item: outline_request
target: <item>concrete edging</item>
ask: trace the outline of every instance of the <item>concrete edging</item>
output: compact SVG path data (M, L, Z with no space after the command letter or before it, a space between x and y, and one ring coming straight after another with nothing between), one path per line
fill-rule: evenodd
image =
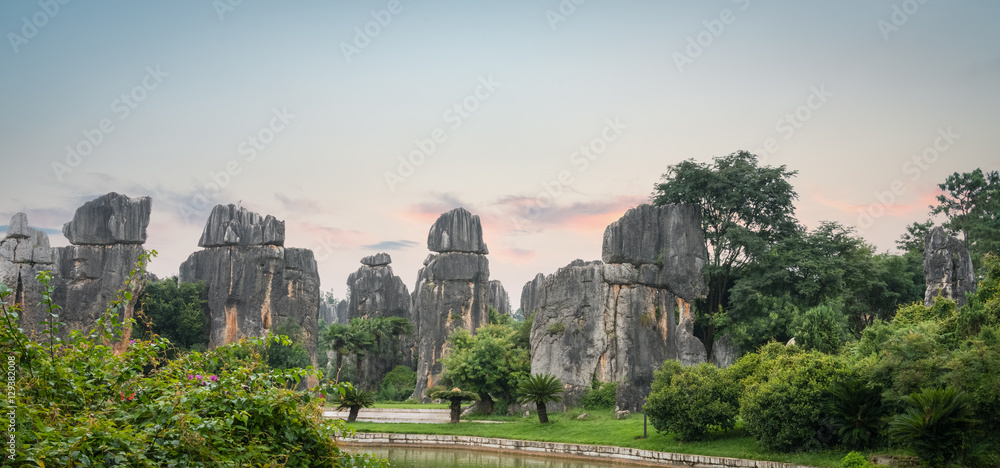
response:
M565 457L618 460L623 460L647 464L699 468L812 468L807 466L777 462L673 453L622 447L503 439L466 436L373 433L356 433L351 437L340 438L339 442L348 445L404 445L428 447L451 447L490 451L514 451L529 454L544 454Z

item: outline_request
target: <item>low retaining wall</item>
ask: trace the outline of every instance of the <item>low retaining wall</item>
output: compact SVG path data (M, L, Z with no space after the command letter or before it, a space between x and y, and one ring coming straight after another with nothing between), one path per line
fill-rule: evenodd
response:
M566 457L598 459L625 460L640 463L663 466L706 468L811 468L805 466L776 462L662 452L623 447L515 440L464 436L373 433L359 433L343 438L338 441L347 445L404 445L426 447L449 447L493 451L515 451L530 454L542 454Z

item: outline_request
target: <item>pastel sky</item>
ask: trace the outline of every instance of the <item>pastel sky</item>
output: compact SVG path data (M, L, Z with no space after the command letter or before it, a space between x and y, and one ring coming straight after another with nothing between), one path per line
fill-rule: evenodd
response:
M162 2L35 0L0 2L0 81L1 224L21 210L35 227L58 230L80 204L110 191L154 198L147 247L160 251L151 269L160 276L173 274L196 246L207 215L216 203L234 203L287 221L287 246L315 249L323 287L342 297L346 279L361 257L384 250L392 254L394 270L411 288L425 256L427 229L440 213L462 205L482 218L494 279L502 280L516 305L522 285L538 272L549 273L577 258L599 259L603 228L633 206L646 202L666 166L691 158L702 161L744 149L757 153L765 163L796 169L797 217L808 227L827 219L853 226L881 251L891 250L908 223L925 220L938 183L953 172L999 168L1000 126L1000 2L846 0L817 2L580 0L427 1L381 0L267 2L256 0L197 0ZM58 231L50 232L53 245L67 244Z

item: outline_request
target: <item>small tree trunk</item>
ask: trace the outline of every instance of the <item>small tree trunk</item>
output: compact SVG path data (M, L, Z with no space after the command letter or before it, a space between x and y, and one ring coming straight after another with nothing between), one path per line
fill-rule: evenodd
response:
M335 355L337 355L337 372L335 380L335 383L339 383L339 380L341 373L343 362L342 364L343 359L343 355L339 352Z
M545 402L540 401L536 401L537 410L539 418L540 423L545 424L549 423L546 406Z
M350 410L347 422L350 423L356 422L361 406L359 405L355 405L350 407Z
M492 415L494 411L494 405L495 403L491 396L487 393L484 393L481 400L478 405L478 412L485 415Z
M456 424L460 422L461 410L461 405L462 399L455 398L451 399L450 410L451 423Z

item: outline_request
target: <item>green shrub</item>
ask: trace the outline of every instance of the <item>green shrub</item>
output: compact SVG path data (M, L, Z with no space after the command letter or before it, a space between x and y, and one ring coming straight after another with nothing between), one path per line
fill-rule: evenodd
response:
M600 382L595 380L592 384L591 388L586 390L583 394L580 402L583 407L588 410L609 410L615 407L618 383L614 382Z
M949 388L950 389L928 389L905 396L903 400L907 405L905 412L894 417L889 424L889 432L893 439L907 446L915 452L922 461L933 466L947 466L961 459L967 447L968 432L977 423L972 417L972 399L964 392Z
M417 377L416 371L406 366L400 365L391 370L384 378L381 384L378 399L381 401L404 401L414 393Z
M721 370L711 364L705 363L695 367L685 367L676 361L666 361L661 369L655 373L651 392L646 401L644 409L654 427L661 433L674 433L680 441L700 440L708 430L713 428L725 430L733 427L738 409L738 388L727 376L725 370Z
M883 427L882 420L883 415L881 389L867 384L859 379L852 379L844 382L834 382L830 389L831 400L830 413L830 418L833 428L836 429L841 443L850 448L864 449L873 446L877 441Z
M560 334L564 332L566 328L566 324L562 322L556 322L550 324L547 328L547 333L550 335L556 335Z
M841 461L841 468L869 468L873 467L870 461L862 454L853 450L845 456Z
M797 314L790 328L795 338L796 344L808 350L812 349L826 353L833 353L839 350L849 337L847 317L842 311L842 305L835 303L833 304L823 304L808 309L804 312Z
M743 379L744 391L740 401L739 413L744 422L744 428L767 448L784 452L816 449L825 443L832 442L833 436L831 429L825 424L828 414L826 403L830 386L836 382L846 381L852 377L844 362L839 357L827 355L816 351L805 351L796 346L786 347L777 343L772 343L761 349L761 356L748 358L754 364L752 373ZM746 371L745 367L737 368L737 372Z

